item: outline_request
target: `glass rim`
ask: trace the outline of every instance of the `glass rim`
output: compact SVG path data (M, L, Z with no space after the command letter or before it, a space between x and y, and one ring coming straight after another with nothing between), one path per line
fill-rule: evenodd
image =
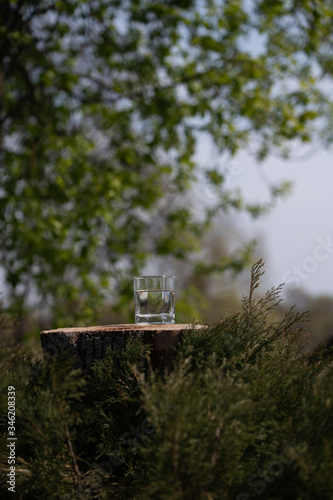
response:
M156 274L152 275L138 275L133 277L133 279L140 278L161 278L159 277L168 278L175 278L175 275L169 275L159 274Z

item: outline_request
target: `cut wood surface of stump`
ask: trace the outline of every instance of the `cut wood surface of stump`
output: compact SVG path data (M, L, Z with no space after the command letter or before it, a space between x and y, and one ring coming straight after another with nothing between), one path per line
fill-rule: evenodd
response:
M117 324L112 325L84 327L64 328L42 331L40 335L43 352L45 358L51 358L61 351L66 349L71 354L77 358L81 366L85 371L89 369L95 360L101 359L105 356L108 349L114 350L123 349L128 339L133 337L141 339L143 343L151 345L151 362L153 368L163 369L171 367L172 356L175 348L181 338L183 332L190 329L199 329L204 327L202 325L180 324Z

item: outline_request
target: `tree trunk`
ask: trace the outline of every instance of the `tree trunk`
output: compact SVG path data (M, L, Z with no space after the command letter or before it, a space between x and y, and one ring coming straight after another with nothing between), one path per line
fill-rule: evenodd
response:
M128 339L135 337L141 339L143 343L151 345L151 364L154 369L170 369L174 349L181 338L183 332L189 329L201 329L202 325L178 324L158 324L154 325L132 324L120 324L116 325L70 328L62 328L54 330L42 331L40 335L44 358L51 358L61 351L66 349L69 353L75 357L84 371L87 371L92 365L95 360L102 359L106 354L108 348L111 347L111 350L123 349Z

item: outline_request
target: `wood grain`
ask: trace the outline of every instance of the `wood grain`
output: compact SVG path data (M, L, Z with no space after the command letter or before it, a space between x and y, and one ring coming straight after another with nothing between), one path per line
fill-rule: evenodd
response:
M154 325L134 324L116 324L116 325L64 328L42 331L40 335L44 358L48 359L54 356L61 351L66 350L69 354L77 358L79 364L86 372L90 368L95 360L101 359L105 356L108 349L115 350L123 349L126 343L129 338L138 338L145 344L151 345L151 362L154 369L170 369L172 365L172 358L175 348L180 340L182 335L186 330L203 328L203 325L179 324L158 324Z

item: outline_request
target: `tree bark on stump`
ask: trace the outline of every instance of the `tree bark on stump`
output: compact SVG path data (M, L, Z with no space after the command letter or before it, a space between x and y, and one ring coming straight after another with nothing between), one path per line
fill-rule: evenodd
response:
M42 331L40 335L44 358L50 359L61 351L66 350L77 359L79 365L86 371L91 367L94 361L105 357L108 348L115 350L123 349L128 339L132 337L138 338L145 344L151 345L151 363L153 368L162 370L171 368L172 358L174 350L181 338L184 331L195 328L200 329L202 325L178 324L157 324L153 325L133 324L119 324L115 325L68 328L64 328Z

